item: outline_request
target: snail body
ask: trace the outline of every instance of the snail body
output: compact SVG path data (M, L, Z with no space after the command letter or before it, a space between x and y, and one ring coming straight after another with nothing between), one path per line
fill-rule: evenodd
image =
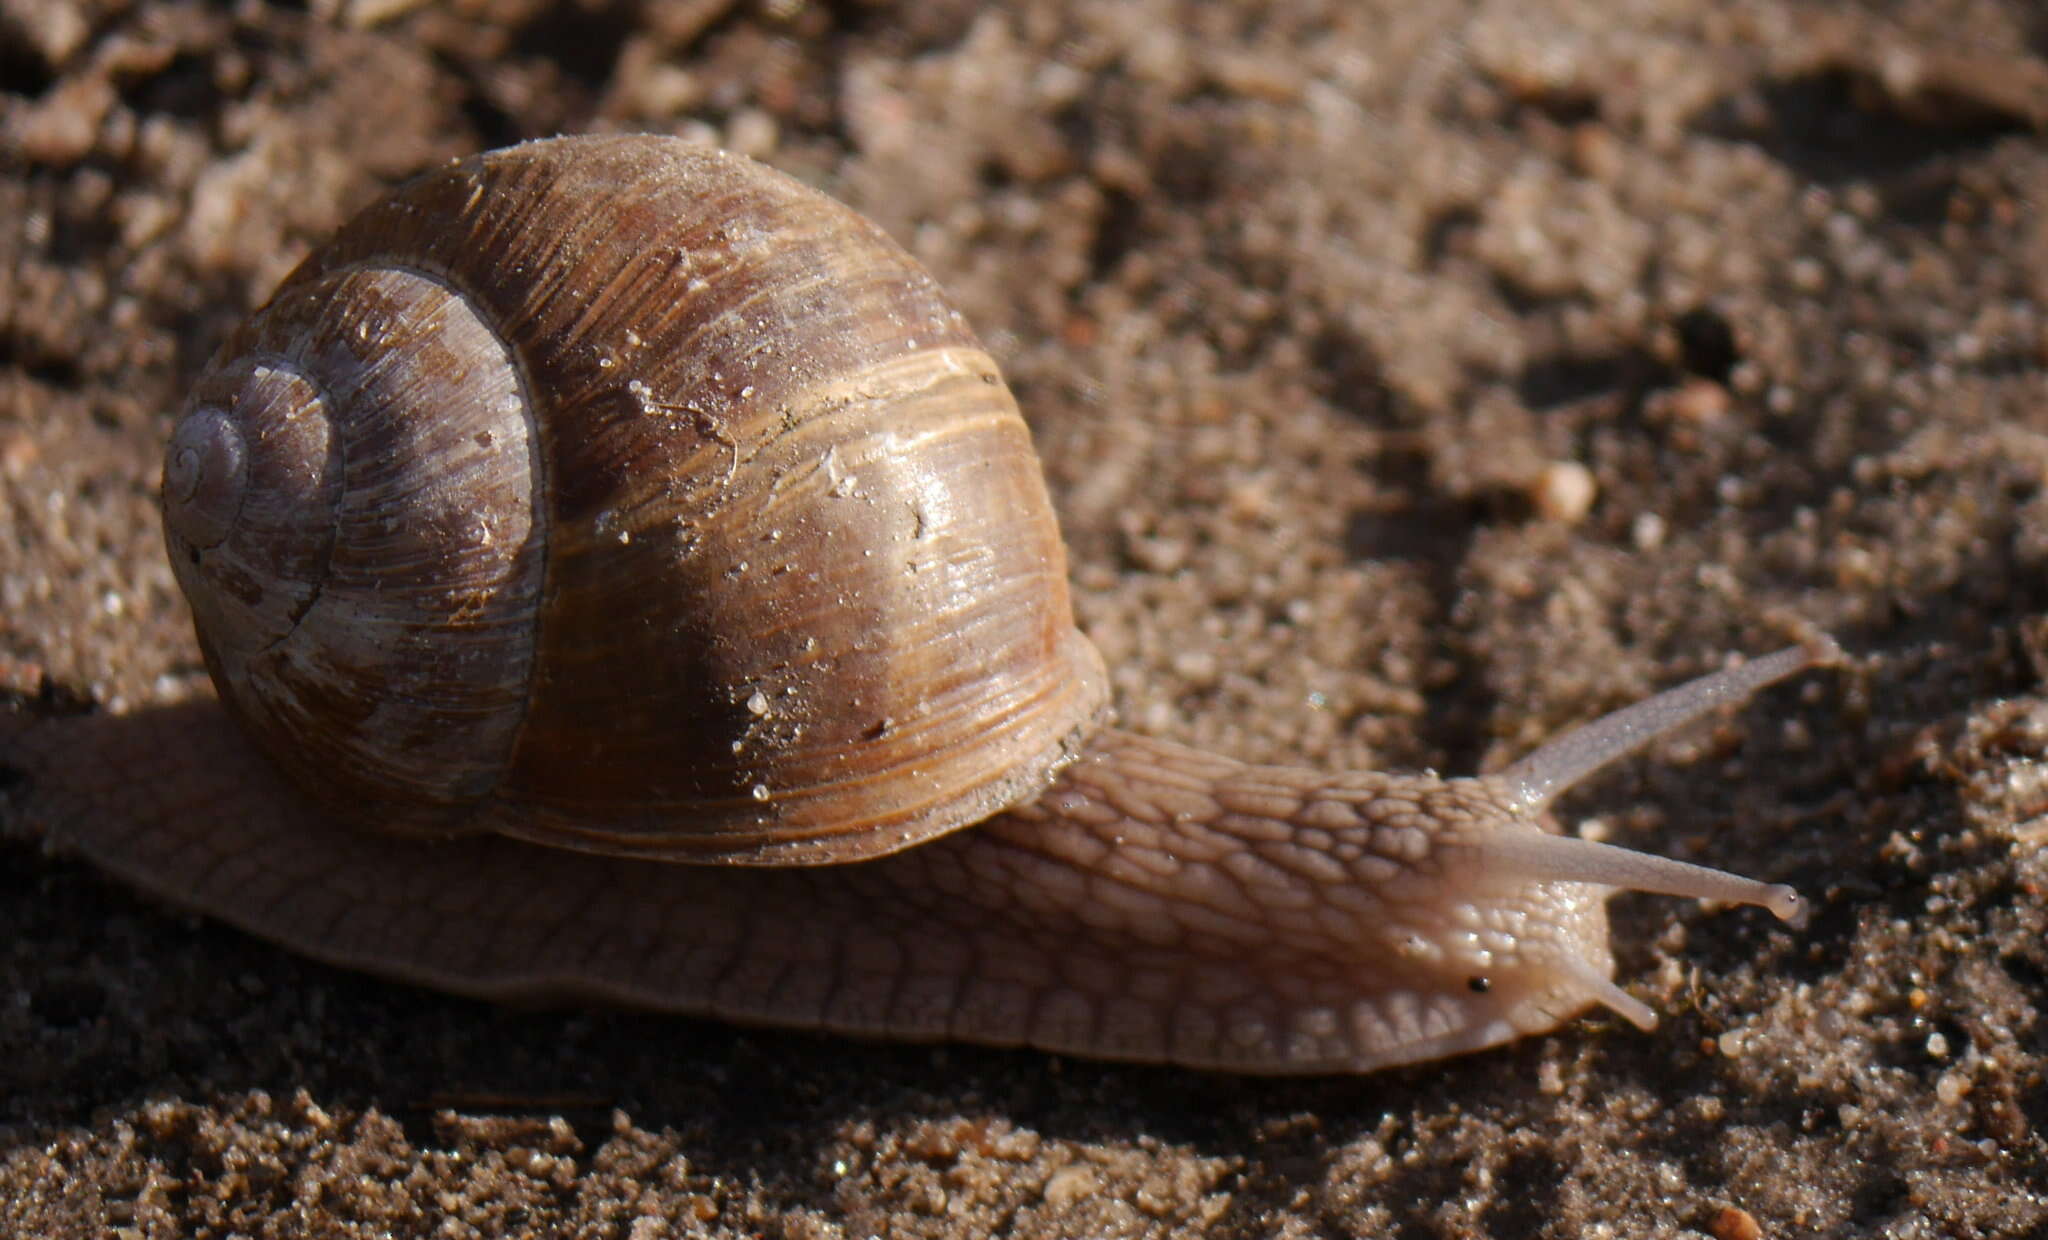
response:
M1653 1014L1612 982L1604 902L1619 887L1799 910L1791 889L1550 833L1543 811L1577 779L1684 722L1831 656L1824 639L1702 678L1568 734L1492 777L1457 779L1247 765L1107 728L1102 661L1073 624L1060 537L1021 415L969 328L912 259L847 209L751 162L666 138L540 141L457 162L402 187L313 254L208 365L173 431L163 476L166 538L220 701L10 727L0 758L30 775L29 810L58 841L154 891L321 958L476 995L596 997L735 1019L888 1036L961 1039L1254 1072L1357 1071L1471 1050L1544 1029L1597 1002L1648 1028Z

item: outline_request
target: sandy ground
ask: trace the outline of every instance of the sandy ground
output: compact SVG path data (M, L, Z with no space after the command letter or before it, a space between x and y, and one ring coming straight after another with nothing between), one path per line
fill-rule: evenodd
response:
M0 684L19 711L136 705L174 694L197 673L153 509L158 447L183 388L233 321L330 228L388 184L445 156L559 130L654 129L723 142L785 168L866 210L935 270L1003 361L1036 432L1072 551L1081 622L1107 652L1127 724L1255 759L1467 770L1498 766L1554 731L1714 665L1824 627L1854 656L1602 779L1568 802L1617 841L1798 884L1820 907L1807 930L1649 897L1614 903L1623 982L1666 1015L1653 1035L1601 1018L1469 1059L1352 1079L1266 1082L969 1048L877 1045L603 1011L511 1012L329 970L135 896L33 838L34 787L11 781L0 875L0 1233L12 1236L1152 1236L2015 1236L2048 1230L2048 910L2048 689L2048 14L2032 0L1366 0L906 3L313 0L307 10L117 0L0 0Z

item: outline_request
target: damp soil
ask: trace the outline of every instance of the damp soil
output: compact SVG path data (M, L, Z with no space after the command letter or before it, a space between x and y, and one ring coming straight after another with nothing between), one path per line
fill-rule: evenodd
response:
M0 0L0 693L11 711L123 710L178 695L201 673L154 517L158 448L184 388L235 320L346 215L404 176L456 154L559 131L652 130L720 143L771 162L863 209L933 269L1000 359L1031 421L1068 539L1080 622L1105 651L1126 725L1253 759L1467 771L1495 768L1557 731L1719 663L1827 630L1851 655L1576 791L1565 808L1611 840L1797 884L1817 906L1809 926L1634 895L1613 903L1621 982L1664 1014L1652 1034L1597 1016L1486 1054L1363 1077L1257 1080L970 1047L888 1045L603 1010L508 1010L331 970L133 894L36 838L33 786L0 770L0 1232L10 1236L1486 1236L2015 1236L2048 1232L2048 682L2048 20L2033 0L1305 0L612 2L313 0L306 5Z

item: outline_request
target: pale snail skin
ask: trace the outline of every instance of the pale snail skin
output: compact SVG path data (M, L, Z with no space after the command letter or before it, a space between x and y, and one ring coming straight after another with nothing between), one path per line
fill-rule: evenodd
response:
M1100 658L1072 626L1063 552L1021 418L989 359L919 267L846 208L744 159L664 138L533 142L446 165L369 209L306 263L209 364L171 437L163 485L168 543L228 710L212 698L128 714L0 724L0 762L28 776L21 809L52 841L153 892L324 960L480 997L597 999L741 1021L913 1039L951 1039L1252 1073L1356 1072L1457 1054L1546 1030L1598 1003L1649 1029L1654 1014L1614 984L1604 903L1626 888L1803 912L1792 889L1557 834L1546 807L1576 781L1672 730L1837 654L1825 637L1691 681L1573 732L1484 778L1321 772L1237 762L1106 728ZM438 612L470 643L455 657L427 645ZM651 573L686 603L658 617ZM709 774L659 765L682 752L704 756ZM941 608L936 618L897 618L905 602Z

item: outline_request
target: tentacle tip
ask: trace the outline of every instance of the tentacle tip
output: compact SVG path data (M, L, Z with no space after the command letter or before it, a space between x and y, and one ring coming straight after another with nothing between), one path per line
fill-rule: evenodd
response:
M1759 902L1782 921L1797 929L1804 929L1810 917L1810 906L1795 889L1787 885L1777 884L1769 887L1764 891Z
M1655 1010L1608 978L1585 968L1573 968L1580 985L1588 996L1624 1019L1639 1030L1647 1033L1655 1030L1660 1022Z
M1631 996L1627 996L1629 1002L1627 1006L1609 1005L1639 1031L1646 1033L1654 1032L1659 1026L1660 1018L1654 1009Z
M1847 655L1839 642L1831 635L1825 632L1816 632L1801 643L1800 649L1804 652L1806 667L1822 667L1837 666L1847 661Z

